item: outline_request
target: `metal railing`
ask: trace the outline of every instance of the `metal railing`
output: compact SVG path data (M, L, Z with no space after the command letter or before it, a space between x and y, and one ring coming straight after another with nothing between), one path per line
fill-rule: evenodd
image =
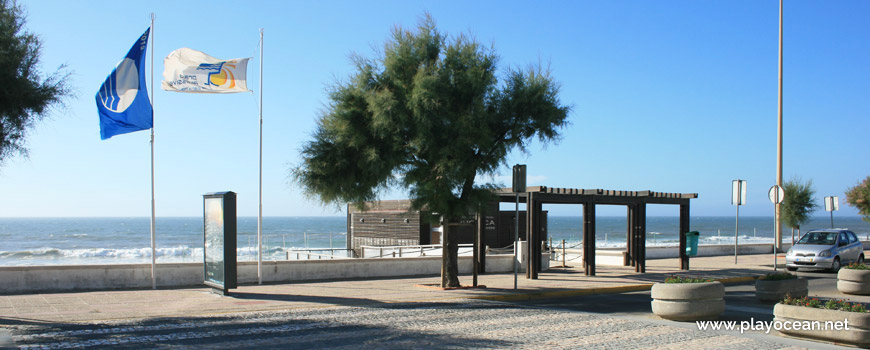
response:
M442 256L442 247L439 243L435 245L423 245L401 246L360 246L360 250L362 254L361 258L383 258L406 257L433 256ZM469 255L473 254L473 244L459 244L458 255Z
M357 258L356 254L353 250L349 250L344 248L314 248L310 249L286 249L286 256L287 260L291 260L291 257L295 257L295 260L312 260L335 259L340 259ZM336 252L341 252L344 254L336 254ZM316 252L328 252L327 254Z

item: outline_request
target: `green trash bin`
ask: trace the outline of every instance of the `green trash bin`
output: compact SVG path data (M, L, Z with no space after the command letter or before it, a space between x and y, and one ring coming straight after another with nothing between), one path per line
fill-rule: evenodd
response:
M687 256L697 256L698 250L699 232L695 231L691 231L686 233L686 252L685 250Z

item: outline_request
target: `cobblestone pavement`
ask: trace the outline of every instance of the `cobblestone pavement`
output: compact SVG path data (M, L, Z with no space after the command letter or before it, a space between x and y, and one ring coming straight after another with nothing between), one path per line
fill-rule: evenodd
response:
M720 333L640 320L565 310L528 307L502 302L459 300L447 302L383 304L370 306L347 306L226 314L206 317L160 318L82 323L44 323L0 318L0 325L10 331L16 346L22 349L90 348L136 349L151 348L186 349L252 349L275 348L298 349L461 349L537 348L544 349L731 349L738 348L761 349L799 349L782 341L744 337L734 333Z

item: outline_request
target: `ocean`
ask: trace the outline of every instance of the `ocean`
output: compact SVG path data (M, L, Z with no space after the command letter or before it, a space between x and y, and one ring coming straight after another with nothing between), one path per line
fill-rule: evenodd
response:
M150 234L150 217L134 217L130 218L0 218L0 266L57 265L142 263L151 263ZM346 240L346 217L263 217L264 260L282 260L286 258L285 249L344 248ZM169 217L156 219L157 263L202 261L203 241L203 219L199 217ZM691 230L700 231L700 244L734 244L735 217L691 217ZM549 220L549 234L555 246L565 239L567 247L580 247L582 234L582 218L578 216L551 216ZM679 217L647 217L648 246L672 246L678 243ZM773 217L740 217L739 244L773 243ZM596 247L625 247L626 218L622 216L597 217ZM256 243L257 217L238 217L238 261L255 261L257 256ZM869 239L870 225L857 217L835 217L835 226L852 229L861 239ZM802 230L830 227L830 216L820 216L812 219ZM791 241L791 230L784 227L784 242Z

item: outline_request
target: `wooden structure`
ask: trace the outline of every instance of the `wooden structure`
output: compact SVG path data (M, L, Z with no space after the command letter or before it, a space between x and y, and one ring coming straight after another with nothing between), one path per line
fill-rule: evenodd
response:
M689 270L689 260L686 254L686 233L690 231L690 200L698 197L697 193L668 193L649 191L620 191L595 189L550 188L545 186L526 187L526 192L519 194L520 201L525 202L527 211L531 213L527 218L525 225L530 233L530 242L538 242L527 245L529 258L526 267L526 278L537 279L538 273L541 269L542 237L538 223L543 204L583 204L583 260L585 275L595 276L595 251L596 205L625 205L627 209L627 248L624 266L634 266L636 272L645 273L646 227L646 204L663 204L680 205L679 226L679 245L680 269ZM513 203L518 195L509 188L497 191L499 201ZM484 246L485 242L481 241L482 235L478 235L478 247ZM485 254L478 254L479 264L485 259Z
M404 246L441 244L439 226L436 217L432 217L432 213L426 210L412 210L410 200L385 200L366 203L366 210L361 210L351 205L347 205L347 244L346 249L354 251L357 255L361 255L360 246ZM478 218L471 214L455 230L460 244L475 244L476 232L483 232L482 240L486 242L477 252L486 250L487 246L491 248L502 248L512 246L514 242L514 211L499 211L498 202L491 202L476 228L474 224ZM539 225L539 237L546 241L547 213L542 211L537 218ZM519 228L520 241L525 240L527 227L521 224ZM520 211L520 222L525 223L526 211Z

